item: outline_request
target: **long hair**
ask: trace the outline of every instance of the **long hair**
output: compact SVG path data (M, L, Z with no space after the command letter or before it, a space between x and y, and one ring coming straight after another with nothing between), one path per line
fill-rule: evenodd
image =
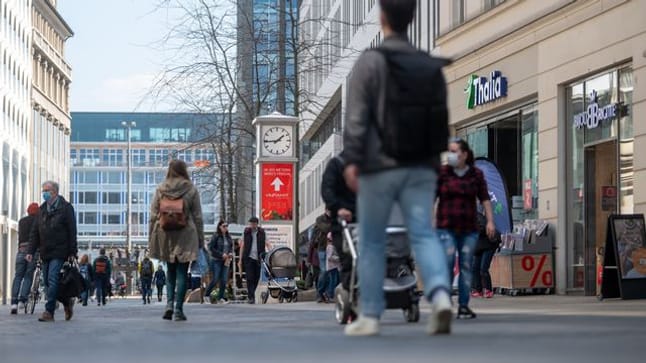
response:
M228 236L229 234L228 230L225 235L222 233L220 228L223 224L227 224L224 220L220 220L217 225L216 232L217 235L220 236Z
M89 262L89 256L86 254L85 254L81 257L80 264L88 264Z
M475 159L474 154L468 143L462 139L457 138L450 141L453 143L456 143L461 151L467 153L466 164L470 166L474 166L475 164Z
M187 169L187 165L183 160L174 159L170 161L167 174L165 179L178 178L182 178L188 180L190 180Z

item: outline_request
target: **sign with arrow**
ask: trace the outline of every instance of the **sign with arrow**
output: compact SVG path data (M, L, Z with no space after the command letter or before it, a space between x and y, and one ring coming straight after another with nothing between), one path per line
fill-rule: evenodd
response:
M261 176L261 218L264 221L279 220L289 221L293 220L293 191L294 165L290 163L262 163L260 172Z

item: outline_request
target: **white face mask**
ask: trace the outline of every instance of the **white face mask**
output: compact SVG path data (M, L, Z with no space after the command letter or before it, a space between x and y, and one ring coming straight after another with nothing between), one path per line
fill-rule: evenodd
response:
M459 160L457 153L453 152L449 152L447 156L447 159L448 165L455 168L458 164Z

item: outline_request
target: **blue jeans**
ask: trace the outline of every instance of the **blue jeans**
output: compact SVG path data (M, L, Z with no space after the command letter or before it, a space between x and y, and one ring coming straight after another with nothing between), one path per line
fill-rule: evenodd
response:
M459 269L458 288L459 292L458 299L459 306L468 306L470 295L470 291L472 280L472 272L473 256L478 237L478 233L463 233L459 234L449 230L439 229L438 233L443 244L448 261L448 268L449 276L453 276L453 269L455 262L456 249L458 253Z
M327 291L327 296L331 298L334 298L335 294L335 289L339 282L339 270L336 268L331 270L327 271L328 286Z
M45 283L46 287L46 291L47 301L45 307L46 311L54 315L56 304L56 300L58 291L59 277L60 271L64 263L64 259L53 259L43 262L43 279Z
M318 296L322 298L327 293L329 284L327 275L326 266L326 251L318 251L319 263L320 269L319 276L317 284L317 288ZM331 298L335 295L332 295L328 298Z
M217 284L219 283L219 288L217 300L224 299L224 295L228 279L228 266L225 266L223 260L217 260L211 259L210 263L210 267L212 275L212 279L207 288L205 295L209 297Z
M472 285L473 289L479 292L483 292L483 288L487 290L492 291L492 286L491 277L489 271L490 267L495 251L493 250L487 250L479 254L474 256L472 269L473 273L473 278Z
M183 305L187 290L188 268L190 263L181 263L179 262L175 263L167 262L168 269L167 292L167 307L172 308L174 303L175 312L183 312Z
M152 285L151 287L152 282L152 278L148 277L142 277L141 280L142 297L145 302L146 298L152 296Z
M17 302L26 302L31 288L35 266L35 261L27 262L25 258L27 254L23 252L18 252L16 256L15 267L15 276L13 282L12 289L11 304L14 305L19 303Z
M446 255L431 223L433 216L433 204L435 197L437 174L431 169L410 167L395 169L360 176L358 199L359 233L360 239L358 268L360 293L359 297L362 314L377 318L381 315L385 307L383 284L385 273L385 258L386 228L389 222L392 207L397 201L402 212L412 248L416 257L418 272L424 283L424 294L429 299L436 290L449 290Z
M104 274L97 274L95 278L95 283L96 295L97 303L105 305L106 303L106 299L109 294L108 287L109 277ZM120 289L120 285L115 288Z

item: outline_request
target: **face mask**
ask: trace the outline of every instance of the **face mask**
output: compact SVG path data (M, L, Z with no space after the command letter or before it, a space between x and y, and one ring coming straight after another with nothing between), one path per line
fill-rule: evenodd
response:
M447 156L447 161L449 166L454 167L456 167L458 164L458 157L457 153L453 152L449 152Z
M48 191L44 191L43 193L42 191L42 196L45 202L48 202L51 198L51 193Z

